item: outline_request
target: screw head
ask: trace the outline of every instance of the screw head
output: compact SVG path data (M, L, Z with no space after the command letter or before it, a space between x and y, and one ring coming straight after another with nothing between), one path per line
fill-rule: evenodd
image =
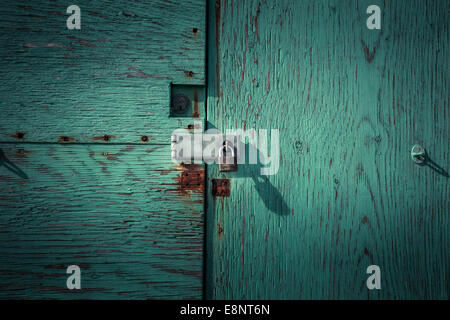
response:
M411 157L414 162L418 164L422 164L424 163L426 158L426 154L425 149L421 146L417 144L413 146L411 150Z

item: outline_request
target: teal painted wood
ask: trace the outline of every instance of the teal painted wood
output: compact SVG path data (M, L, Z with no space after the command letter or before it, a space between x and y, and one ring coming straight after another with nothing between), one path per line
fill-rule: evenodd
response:
M208 124L221 130L230 128L280 129L281 162L278 174L265 178L257 178L259 168L242 164L236 173L219 173L215 165L208 169L207 190L211 190L211 178L230 178L232 194L227 198L214 198L208 191L207 234L207 298L216 299L448 299L450 295L450 241L448 177L426 166L416 166L410 159L410 149L417 142L426 148L431 159L448 173L449 155L449 36L448 1L363 1L357 0L303 1L210 1L210 15L208 106ZM382 11L382 31L366 29L367 7L373 4L379 5ZM381 268L381 290L368 291L366 268L373 263Z
M79 4L81 11L81 30L68 30L66 24L68 3L64 1L9 1L0 7L0 44L2 48L0 67L1 74L0 87L2 117L0 121L0 141L18 141L17 132L24 133L20 141L37 142L58 142L61 136L69 136L71 141L87 143L94 141L99 142L104 135L110 136L108 142L125 143L142 143L141 136L146 135L152 143L167 143L173 130L180 127L185 128L193 122L189 119L169 119L170 83L192 85L205 85L205 2L201 0L190 0L179 2L157 0L143 2L115 1L107 4L103 1L91 1Z
M81 2L81 30L68 30L66 24L68 3L59 1L9 1L0 8L1 79L0 164L0 298L51 299L198 299L202 297L203 243L204 170L202 166L174 166L170 158L170 135L175 128L187 128L196 121L203 122L203 101L194 102L193 110L198 109L199 117L169 118L171 84L188 86L189 94L204 87L205 77L205 25L206 3L201 0L174 2L156 0L141 2L116 1L106 4L102 1ZM72 264L80 265L82 275L81 290L68 290L66 268Z
M173 164L170 159L170 146L54 145L28 144L0 144L0 299L157 299L202 298L203 227L203 183L186 187L180 184L181 173L191 172ZM72 263L81 267L81 290L68 290L66 286L67 275L66 270Z

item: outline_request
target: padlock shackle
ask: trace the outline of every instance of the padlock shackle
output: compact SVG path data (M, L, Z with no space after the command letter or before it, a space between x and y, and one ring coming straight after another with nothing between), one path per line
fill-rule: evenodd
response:
M225 140L219 150L219 158L224 156L223 155L224 149L230 149L231 151L231 157L235 157L235 154L234 147L229 140Z

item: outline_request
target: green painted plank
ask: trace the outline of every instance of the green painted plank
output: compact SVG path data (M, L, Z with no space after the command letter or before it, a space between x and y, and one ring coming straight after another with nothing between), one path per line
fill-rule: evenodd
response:
M177 128L184 128L192 123L191 119L169 118L170 94L170 83L190 85L205 85L205 2L201 0L190 0L179 2L161 1L130 2L121 0L106 4L102 1L90 1L79 5L81 10L81 30L68 30L66 24L68 3L64 1L9 1L0 7L0 44L2 48L0 64L0 88L2 117L0 121L0 141L58 142L63 135L84 143L103 141L97 137L110 136L108 142L125 143L170 143L171 132ZM148 141L142 142L142 135L148 136ZM24 134L22 138L17 138L17 132Z
M202 297L203 226L203 167L199 166L188 170L172 163L170 159L170 146L84 145L11 144L0 144L0 298L59 299L198 299ZM81 267L81 290L67 290L66 285L66 268L73 263ZM201 178L192 180L189 186L182 178L182 174L198 173Z
M448 172L449 155L449 46L448 1L363 1L357 0L303 1L256 1L234 2L218 0L210 3L209 43L208 124L221 130L231 128L280 129L281 160L278 175L258 178L259 166L241 165L236 173L219 173L215 165L208 169L207 190L211 190L211 178L231 178L231 195L227 198L213 198L208 191L207 232L207 298L216 299L448 299L450 295L450 238L448 177L429 168L416 166L410 159L410 148L418 142L426 148L432 160ZM367 7L373 4L379 5L382 11L382 31L366 29ZM368 291L366 268L372 264L380 265L382 290Z

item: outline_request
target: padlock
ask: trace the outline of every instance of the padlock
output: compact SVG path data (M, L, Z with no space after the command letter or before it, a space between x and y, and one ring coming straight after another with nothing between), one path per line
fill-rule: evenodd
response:
M421 165L425 163L426 159L426 153L425 149L421 146L416 144L417 145L414 145L411 151L411 157L413 161L417 164Z
M219 171L221 172L225 172L236 171L237 169L237 164L236 151L232 144L228 141L225 141L222 148L220 149L219 154L218 160L219 164Z

